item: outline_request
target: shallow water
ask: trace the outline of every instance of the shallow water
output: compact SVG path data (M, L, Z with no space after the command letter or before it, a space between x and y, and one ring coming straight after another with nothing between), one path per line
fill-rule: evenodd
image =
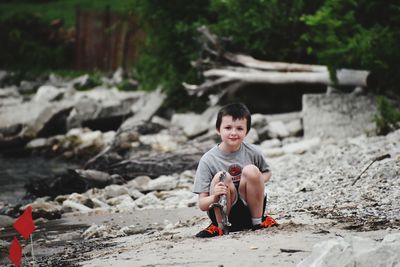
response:
M25 194L25 191L24 187L25 183L32 179L51 176L55 173L59 173L68 168L78 167L73 164L54 159L49 159L37 156L23 157L7 157L3 155L0 155L0 202L11 204L15 204L21 200Z

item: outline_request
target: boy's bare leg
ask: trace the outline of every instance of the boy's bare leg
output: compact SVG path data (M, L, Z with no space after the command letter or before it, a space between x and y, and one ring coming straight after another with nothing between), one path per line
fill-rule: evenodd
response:
M239 187L239 193L242 198L246 201L250 211L252 218L261 218L262 216L264 196L264 183L262 175L258 168L254 165L246 165L242 171L242 175Z
M226 173L226 176L224 182L225 184L228 188L229 189L227 193L227 214L229 215L232 205L236 198L236 190L232 180L232 177L228 174L230 173ZM210 188L214 188L220 181L220 176L223 172L218 172L214 177L211 183L211 184ZM222 223L222 215L219 208L215 208L214 211L218 225ZM213 191L212 189L211 193L211 195Z

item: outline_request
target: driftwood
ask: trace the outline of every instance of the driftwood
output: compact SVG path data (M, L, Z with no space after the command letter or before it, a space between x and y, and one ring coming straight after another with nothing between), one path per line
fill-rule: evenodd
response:
M383 160L384 159L389 158L392 156L389 154L385 154L374 158L370 164L356 177L352 184L352 186L354 186L356 182L360 179L362 175L374 162Z
M122 184L126 181L120 176L115 174L111 176L107 173L94 170L76 170L68 169L62 173L53 176L31 180L24 186L29 195L37 197L49 196L53 198L59 195L62 195L74 193L82 193L92 188L103 188L108 185L115 184Z
M254 70L249 70L243 71L228 69L211 69L203 72L204 77L209 79L205 82L198 86L184 83L185 88L189 91L205 92L214 88L214 87L234 82L251 83L285 84L301 83L318 84L330 85L349 86L357 86L366 87L369 71L342 69L337 71L337 82L333 82L328 71L322 72L269 72Z
M247 55L239 54L235 54L224 50L224 46L218 37L210 32L204 25L197 30L203 35L203 51L206 56L192 63L192 65L202 71L202 75L206 79L204 83L199 85L192 85L184 82L183 85L190 94L196 93L200 95L210 90L218 88L227 90L234 88L233 83L293 84L293 83L310 84L321 84L329 86L343 86L368 87L368 79L370 72L366 70L338 69L333 75L337 76L333 78L327 66L321 65L316 65L278 62L262 61Z
M323 65L298 64L297 63L275 62L271 62L258 60L248 55L238 54L234 54L229 52L225 52L223 56L228 60L233 63L241 65L245 67L263 70L284 71L290 72L294 71L303 72L324 72L328 71L327 67Z
M162 175L170 175L176 173L180 173L186 170L196 169L198 162L200 159L202 154L174 154L167 153L163 154L158 154L153 156L143 157L135 159L130 159L122 161L112 165L107 168L109 173L118 174L125 178L125 179L130 180L138 176L145 175L154 178L158 177Z

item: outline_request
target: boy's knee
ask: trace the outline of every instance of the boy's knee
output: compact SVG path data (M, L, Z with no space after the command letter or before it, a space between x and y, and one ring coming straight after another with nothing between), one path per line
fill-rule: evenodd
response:
M254 165L250 164L245 166L242 171L242 175L248 180L259 180L261 176L261 173L258 168Z

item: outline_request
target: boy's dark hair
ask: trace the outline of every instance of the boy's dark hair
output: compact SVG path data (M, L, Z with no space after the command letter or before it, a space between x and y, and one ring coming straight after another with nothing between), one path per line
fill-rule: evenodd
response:
M232 116L233 120L242 119L246 119L247 123L247 132L245 133L249 132L251 125L251 114L248 108L242 103L234 103L223 106L220 110L219 110L216 122L216 129L219 130L221 125L222 119L225 116Z

